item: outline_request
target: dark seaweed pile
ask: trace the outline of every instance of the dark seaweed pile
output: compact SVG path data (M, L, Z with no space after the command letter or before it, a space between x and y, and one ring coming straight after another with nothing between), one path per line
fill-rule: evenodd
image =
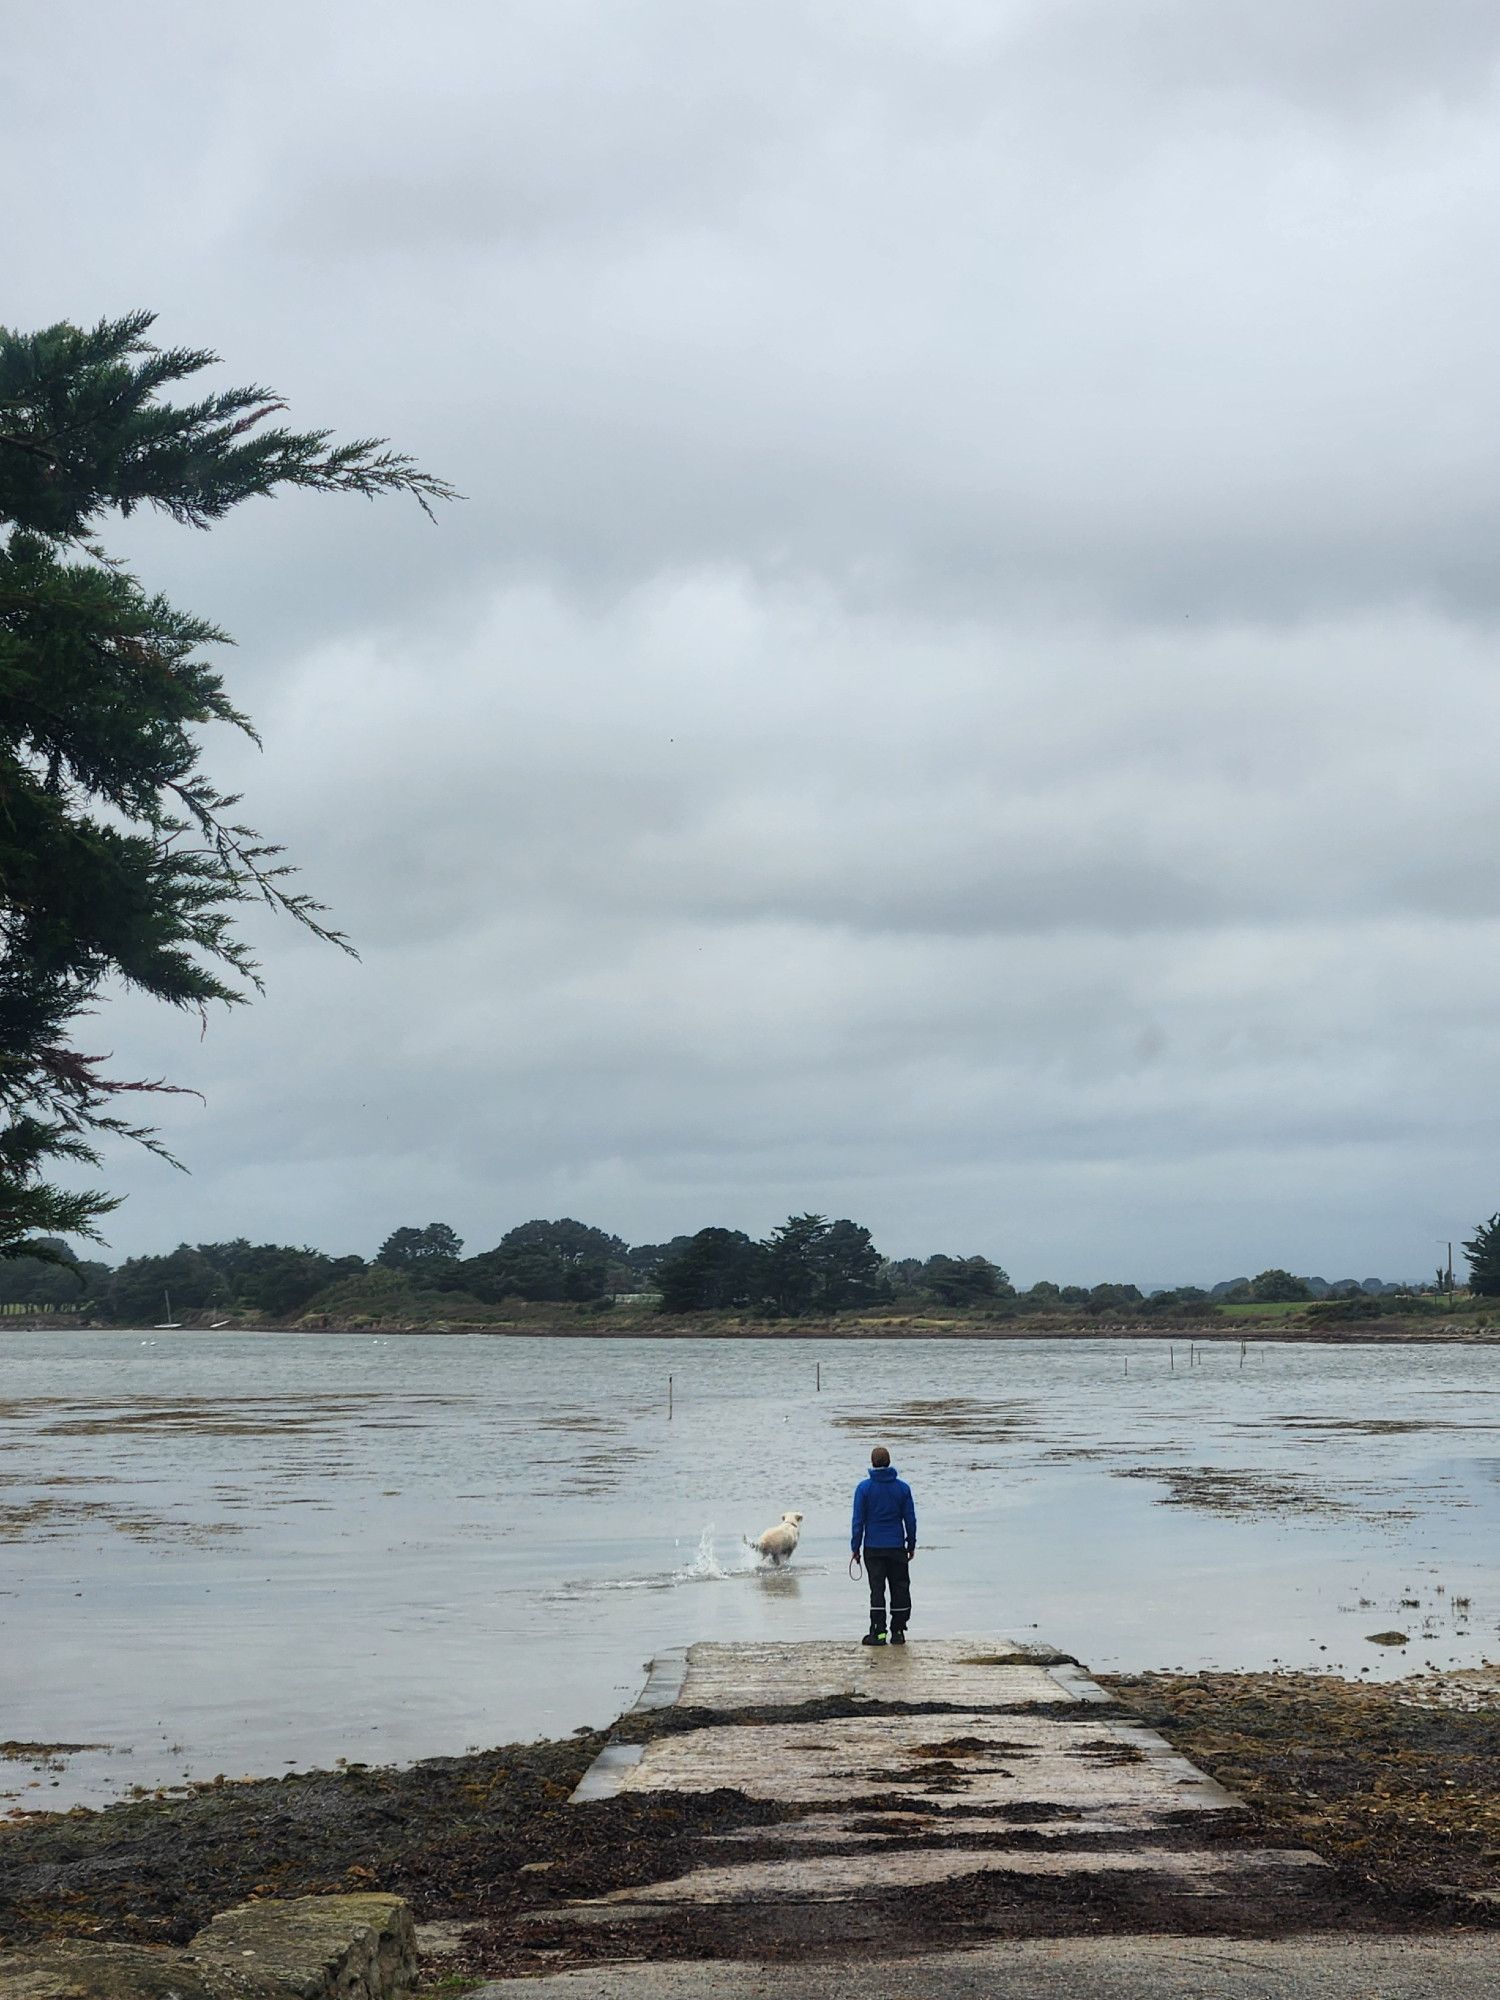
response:
M737 1794L634 1794L578 1807L566 1802L605 1738L597 1732L395 1769L358 1767L233 1784L63 1815L33 1815L0 1827L0 1944L71 1935L182 1944L217 1911L252 1898L377 1889L405 1895L419 1921L456 1920L470 1927L462 1948L435 1972L477 1978L618 1957L811 1957L926 1950L991 1937L1188 1929L1206 1935L1278 1935L1301 1929L1398 1928L1485 1921L1439 1886L1494 1884L1500 1822L1492 1775L1500 1745L1500 1714L1407 1708L1382 1689L1266 1676L1153 1676L1114 1684L1131 1708L1092 1708L1093 1716L1142 1715L1251 1803L1214 1832L1185 1824L1181 1839L1312 1846L1337 1866L1247 1881L1243 1891L1191 1901L1149 1877L977 1875L881 1895L873 1859L871 1895L843 1904L794 1899L712 1909L643 1907L617 1924L577 1924L566 1915L570 1901L673 1876L704 1862L703 1836L756 1827L765 1853L777 1852L777 1823L803 1812ZM627 1717L618 1734L633 1738L728 1721L776 1724L881 1710L884 1705L842 1698L733 1715L673 1710ZM909 1791L860 1803L872 1813L928 1806ZM981 1844L1024 1845L1036 1832L982 1835ZM961 1746L934 1724L933 1753ZM946 1704L917 1705L938 1718Z
M521 1883L550 1899L655 1876L675 1845L708 1825L752 1824L761 1810L732 1794L656 1801L629 1799L568 1809L568 1795L604 1739L591 1734L392 1769L357 1768L202 1788L192 1796L125 1803L94 1813L37 1816L0 1828L0 1941L13 1945L39 1936L88 1935L148 1942L185 1943L215 1912L247 1899L377 1889L407 1896L420 1919L474 1916L511 1904ZM553 1862L546 1874L521 1875L524 1863Z
M1398 1688L1303 1675L1207 1673L1199 1676L1156 1674L1110 1681L1111 1688L1190 1758L1244 1798L1269 1830L1310 1847L1378 1894L1413 1905L1427 1902L1446 1885L1482 1890L1500 1889L1500 1708L1463 1710L1411 1705Z

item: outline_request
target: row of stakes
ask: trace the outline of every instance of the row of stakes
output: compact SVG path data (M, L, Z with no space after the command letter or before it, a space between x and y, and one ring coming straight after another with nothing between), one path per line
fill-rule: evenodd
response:
M1190 1367L1202 1365L1202 1357L1195 1343L1190 1343L1188 1351L1188 1363ZM670 1421L673 1416L674 1390L673 1376L669 1372L668 1385L667 1417ZM1238 1366L1243 1369L1248 1351L1248 1343L1241 1339ZM815 1368L815 1391L821 1393L821 1363L816 1363ZM1175 1346L1169 1343L1169 1372L1175 1372ZM1124 1372L1128 1377L1129 1367L1129 1354L1124 1357ZM1264 1349L1256 1350L1263 1354Z
M1188 1351L1188 1363L1190 1367L1202 1365L1202 1354L1195 1343L1190 1343ZM1242 1338L1239 1348L1238 1366L1243 1369L1248 1351L1248 1342ZM1169 1372L1175 1372L1175 1347L1169 1343ZM1128 1376L1129 1364L1128 1353L1124 1358L1124 1371ZM1256 1351L1263 1356L1265 1348L1260 1348Z
M1202 1365L1202 1354L1195 1343L1190 1343L1188 1350L1188 1363L1189 1367ZM1239 1346L1238 1366L1243 1368L1248 1352L1248 1342L1242 1339ZM1175 1347L1169 1343L1169 1372L1175 1372ZM1124 1357L1125 1371L1128 1375L1129 1356ZM1263 1355L1264 1348L1256 1350Z
M668 1399L667 1416L670 1421L673 1415L673 1376L669 1372L668 1383ZM817 1391L821 1392L821 1363L816 1363L815 1368L815 1387Z

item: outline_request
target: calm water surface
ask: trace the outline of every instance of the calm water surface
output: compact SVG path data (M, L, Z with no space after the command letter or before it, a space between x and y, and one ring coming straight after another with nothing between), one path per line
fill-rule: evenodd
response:
M1380 1675L1495 1656L1500 1605L1492 1559L1500 1489L1500 1348L1208 1346L1169 1365L1168 1342L845 1342L146 1334L0 1334L0 1740L101 1745L42 1769L35 1758L0 1759L0 1807L94 1801L145 1785L354 1760L400 1760L605 1722L632 1698L652 1651L694 1639L858 1635L864 1605L846 1573L849 1492L878 1440L915 1486L921 1525L913 1632L1041 1635L1097 1667L1293 1665ZM792 1507L807 1516L796 1562L764 1573L741 1542ZM1405 1650L1375 1647L1365 1635L1395 1627L1412 1635Z

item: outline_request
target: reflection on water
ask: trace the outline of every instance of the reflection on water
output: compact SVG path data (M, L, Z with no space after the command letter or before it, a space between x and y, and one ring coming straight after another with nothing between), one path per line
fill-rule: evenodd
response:
M1493 1656L1500 1605L1489 1560L1500 1501L1500 1349L1205 1345L1194 1360L1165 1342L754 1342L254 1335L0 1334L0 1802L55 1805L178 1780L333 1762L408 1758L607 1720L630 1698L653 1651L693 1639L859 1634L864 1601L846 1575L848 1499L874 1441L885 1441L915 1488L922 1524L913 1633L1044 1635L1098 1667L1294 1665L1376 1676ZM801 1548L788 1568L765 1565L743 1540L787 1509L804 1513Z

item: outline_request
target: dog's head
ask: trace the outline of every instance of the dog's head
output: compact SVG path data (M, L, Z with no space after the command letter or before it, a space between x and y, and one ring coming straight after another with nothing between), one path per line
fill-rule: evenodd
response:
M804 1518L801 1512L784 1512L781 1518L783 1523L792 1526L799 1526Z

